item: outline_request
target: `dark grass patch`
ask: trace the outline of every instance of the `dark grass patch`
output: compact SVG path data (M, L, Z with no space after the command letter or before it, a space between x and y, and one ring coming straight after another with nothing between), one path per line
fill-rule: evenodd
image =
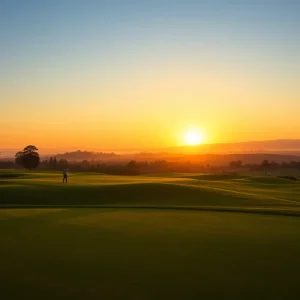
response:
M0 180L3 179L14 179L21 178L25 176L25 174L19 173L3 173L1 174L0 172Z
M298 181L298 178L294 176L276 176L279 178L286 179L287 180Z

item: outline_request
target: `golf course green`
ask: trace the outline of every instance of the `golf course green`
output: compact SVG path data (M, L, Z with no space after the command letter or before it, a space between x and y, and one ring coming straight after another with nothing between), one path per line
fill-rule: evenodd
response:
M300 292L300 182L274 177L255 177L225 175L185 174L173 174L141 176L114 176L86 173L69 174L69 184L63 184L60 172L27 172L10 170L0 172L0 249L1 261L0 294L2 299L203 299L299 299Z

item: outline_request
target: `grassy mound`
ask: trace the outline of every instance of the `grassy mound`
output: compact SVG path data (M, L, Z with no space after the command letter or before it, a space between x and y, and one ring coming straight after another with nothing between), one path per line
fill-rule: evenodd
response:
M61 173L49 172L36 173L31 172L25 174L24 178L14 178L2 181L0 187L0 206L4 207L31 207L35 206L54 207L71 206L75 207L88 206L123 207L136 207L200 209L240 211L268 211L273 213L280 210L295 210L294 214L298 215L300 208L300 186L289 180L277 178L251 177L220 180L229 177L225 175L211 175L204 180L195 180L195 178L181 177L115 176L84 173L69 174L69 184L62 184ZM291 184L275 184L279 181ZM208 181L207 178L214 178Z
M259 205L266 205L269 201L254 201L238 195L231 195L227 193L223 193L217 190L185 185L160 183L131 183L129 184L88 185L84 186L68 184L67 186L62 184L53 186L37 185L28 186L21 185L2 189L2 196L0 200L0 204L39 205L112 205L165 206L189 206L212 205L229 205L233 206L240 205L250 205L254 202Z

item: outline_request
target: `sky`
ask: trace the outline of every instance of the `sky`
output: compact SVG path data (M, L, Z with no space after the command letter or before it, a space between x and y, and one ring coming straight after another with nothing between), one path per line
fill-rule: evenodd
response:
M149 0L50 0L0 0L0 148L22 148L31 143L41 148L62 149L146 149L173 147L184 143L184 133L190 128L197 128L205 137L205 143L215 143L286 138L300 138L300 29L300 0L294 0Z

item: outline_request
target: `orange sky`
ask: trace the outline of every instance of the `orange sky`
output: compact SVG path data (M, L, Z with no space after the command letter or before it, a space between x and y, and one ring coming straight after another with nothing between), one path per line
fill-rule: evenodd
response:
M238 78L237 74L228 74L224 71L206 72L185 70L183 73L179 70L168 71L161 70L155 74L148 74L144 69L144 74L146 78L135 76L111 86L100 85L79 81L72 84L66 80L61 88L51 89L51 83L45 83L41 86L27 86L11 92L7 97L11 101L22 99L21 103L12 110L3 115L0 122L1 147L19 147L31 143L47 148L66 148L75 147L103 149L134 148L142 149L177 146L184 143L183 133L192 125L205 133L205 142L212 143L299 137L300 125L298 114L300 108L297 91L289 91L289 86L267 86L261 87L260 78ZM285 105L287 96L292 105Z

